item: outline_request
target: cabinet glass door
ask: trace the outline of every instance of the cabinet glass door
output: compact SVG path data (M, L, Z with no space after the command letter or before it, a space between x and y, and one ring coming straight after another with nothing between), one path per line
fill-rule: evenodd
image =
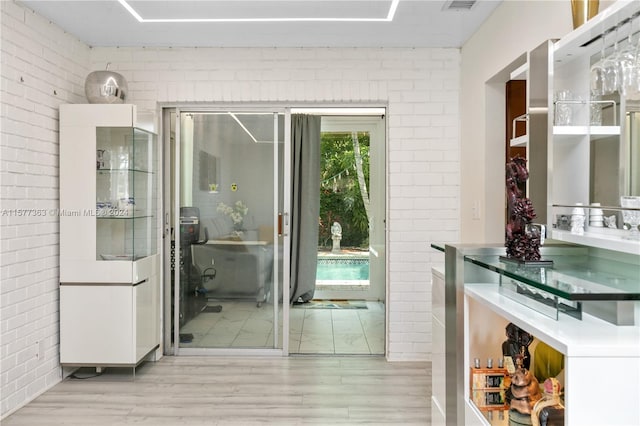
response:
M178 318L174 318L174 341L179 338L179 353L200 352L204 349L282 349L282 310L279 302L282 297L282 268L280 250L283 238L279 236L277 212L282 210L281 171L283 167L284 115L276 112L225 111L221 112L180 112L176 120L176 159L173 172L175 188L173 207L176 251L179 255L179 273L174 271L174 300L179 300Z
M157 208L156 188L157 184L157 154L154 134L133 127L97 127L96 132L96 251L96 260L137 260L157 253L157 223L155 219Z

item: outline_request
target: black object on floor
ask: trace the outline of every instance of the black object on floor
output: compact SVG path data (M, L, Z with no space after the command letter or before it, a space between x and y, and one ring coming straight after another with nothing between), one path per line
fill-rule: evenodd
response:
M180 333L179 338L180 336L180 343L191 343L194 337L192 333Z
M217 313L221 312L222 310L222 306L220 305L207 305L202 311L202 312Z

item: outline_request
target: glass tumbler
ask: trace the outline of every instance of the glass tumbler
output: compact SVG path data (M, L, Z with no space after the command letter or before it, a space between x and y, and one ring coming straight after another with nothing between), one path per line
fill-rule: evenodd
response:
M571 104L564 102L567 101L572 100L573 96L571 91L567 90L557 91L555 97L555 125L562 126L568 126L572 124L572 108Z
M640 232L637 225L640 225L640 210L622 210L622 215L623 221L625 225L629 225L630 229L630 234L626 239L632 239L636 240L640 239ZM621 196L620 201L621 207L625 208L629 208L640 209L640 196Z

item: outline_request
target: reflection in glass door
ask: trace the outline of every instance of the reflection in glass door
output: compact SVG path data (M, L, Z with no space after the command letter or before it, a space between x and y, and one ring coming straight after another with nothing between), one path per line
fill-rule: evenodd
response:
M282 248L284 241L278 226L278 212L283 212L283 171L284 114L271 111L179 111L176 117L175 161L171 175L175 178L172 208L176 258L181 259L174 273L173 300L179 302L173 325L174 350L176 354L202 353L204 349L248 349L281 350L283 346L283 310L281 305L283 286Z

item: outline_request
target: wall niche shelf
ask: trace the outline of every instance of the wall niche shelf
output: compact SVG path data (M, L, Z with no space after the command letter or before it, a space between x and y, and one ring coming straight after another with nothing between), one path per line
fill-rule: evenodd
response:
M528 143L528 137L527 135L524 135L511 139L510 144L511 147L526 147Z

